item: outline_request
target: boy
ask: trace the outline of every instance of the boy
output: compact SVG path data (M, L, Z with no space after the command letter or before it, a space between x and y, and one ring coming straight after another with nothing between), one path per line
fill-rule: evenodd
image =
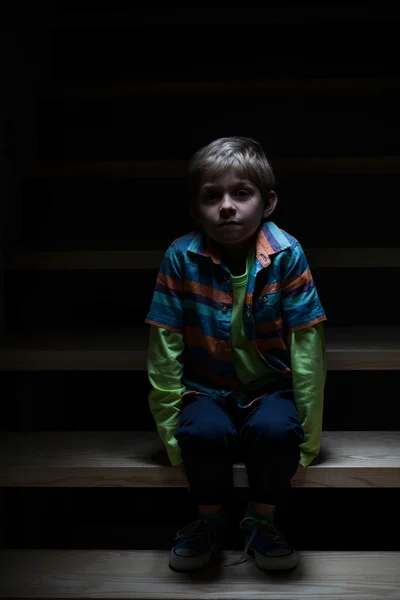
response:
M251 500L241 524L246 540L244 554L254 559L258 567L268 570L287 570L297 566L296 552L279 531L274 522L275 507L290 488L290 482L299 467L307 467L319 453L322 425L323 397L326 373L323 322L326 318L304 253L298 241L268 220L277 203L272 169L259 143L249 138L231 137L218 139L198 151L191 159L188 170L190 210L200 229L173 241L164 255L146 322L151 325L148 354L148 374L151 385L149 405L172 466L183 465L191 494L198 508L198 519L178 532L169 559L170 568L179 571L193 570L207 565L214 553L222 547L227 528L227 519L224 504L229 501L233 485L233 463L243 461L246 466Z

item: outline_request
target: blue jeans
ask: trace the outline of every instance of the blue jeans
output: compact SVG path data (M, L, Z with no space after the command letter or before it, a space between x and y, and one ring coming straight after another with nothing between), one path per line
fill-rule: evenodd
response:
M233 463L244 462L247 470L250 497L254 502L276 505L286 496L291 487L290 481L296 472L300 458L300 445L304 440L304 434L294 400L293 389L275 392L259 397L244 407L240 407L234 398L222 396L216 399L203 393L184 396L181 410L179 427L175 433L181 452L191 494L196 505L223 504L230 501L234 486L233 481Z

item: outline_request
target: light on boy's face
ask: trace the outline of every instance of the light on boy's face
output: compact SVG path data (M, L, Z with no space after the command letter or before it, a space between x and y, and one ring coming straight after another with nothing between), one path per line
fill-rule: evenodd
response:
M237 175L234 171L229 170L203 182L199 192L196 204L198 222L202 225L207 235L216 242L232 248L248 240L257 230L264 215L264 202L257 186L247 179Z

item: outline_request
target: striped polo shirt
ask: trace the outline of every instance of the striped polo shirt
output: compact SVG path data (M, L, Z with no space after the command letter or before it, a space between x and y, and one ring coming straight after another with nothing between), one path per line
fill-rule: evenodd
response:
M203 392L213 395L216 389L230 391L239 390L241 384L233 364L231 333L231 317L233 302L232 278L228 267L224 264L216 246L204 232L192 232L171 242L164 255L158 274L152 301L145 322L184 334L185 347L183 355L184 367L182 382L188 394L193 391ZM326 319L304 251L298 241L270 220L261 225L257 235L254 259L249 272L243 312L245 330L255 349L266 365L280 377L283 385L292 386L290 354L287 342L288 333L311 326Z

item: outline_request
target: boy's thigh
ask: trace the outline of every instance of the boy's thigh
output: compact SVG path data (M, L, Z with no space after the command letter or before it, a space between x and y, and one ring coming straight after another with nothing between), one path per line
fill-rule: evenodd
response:
M247 407L239 410L235 420L239 435L240 442L242 442L248 433L253 432L258 434L263 433L272 437L279 437L287 435L295 435L299 442L303 441L304 437L300 419L294 399L293 390L287 390L283 391L277 391L260 397L255 400Z
M210 439L217 441L221 439L228 439L234 446L238 441L238 433L231 414L228 409L224 400L215 399L208 395L202 393L200 394L191 394L185 397L181 409L179 421L179 427L175 433L175 437L178 441L182 440L187 436L199 437L210 441Z

